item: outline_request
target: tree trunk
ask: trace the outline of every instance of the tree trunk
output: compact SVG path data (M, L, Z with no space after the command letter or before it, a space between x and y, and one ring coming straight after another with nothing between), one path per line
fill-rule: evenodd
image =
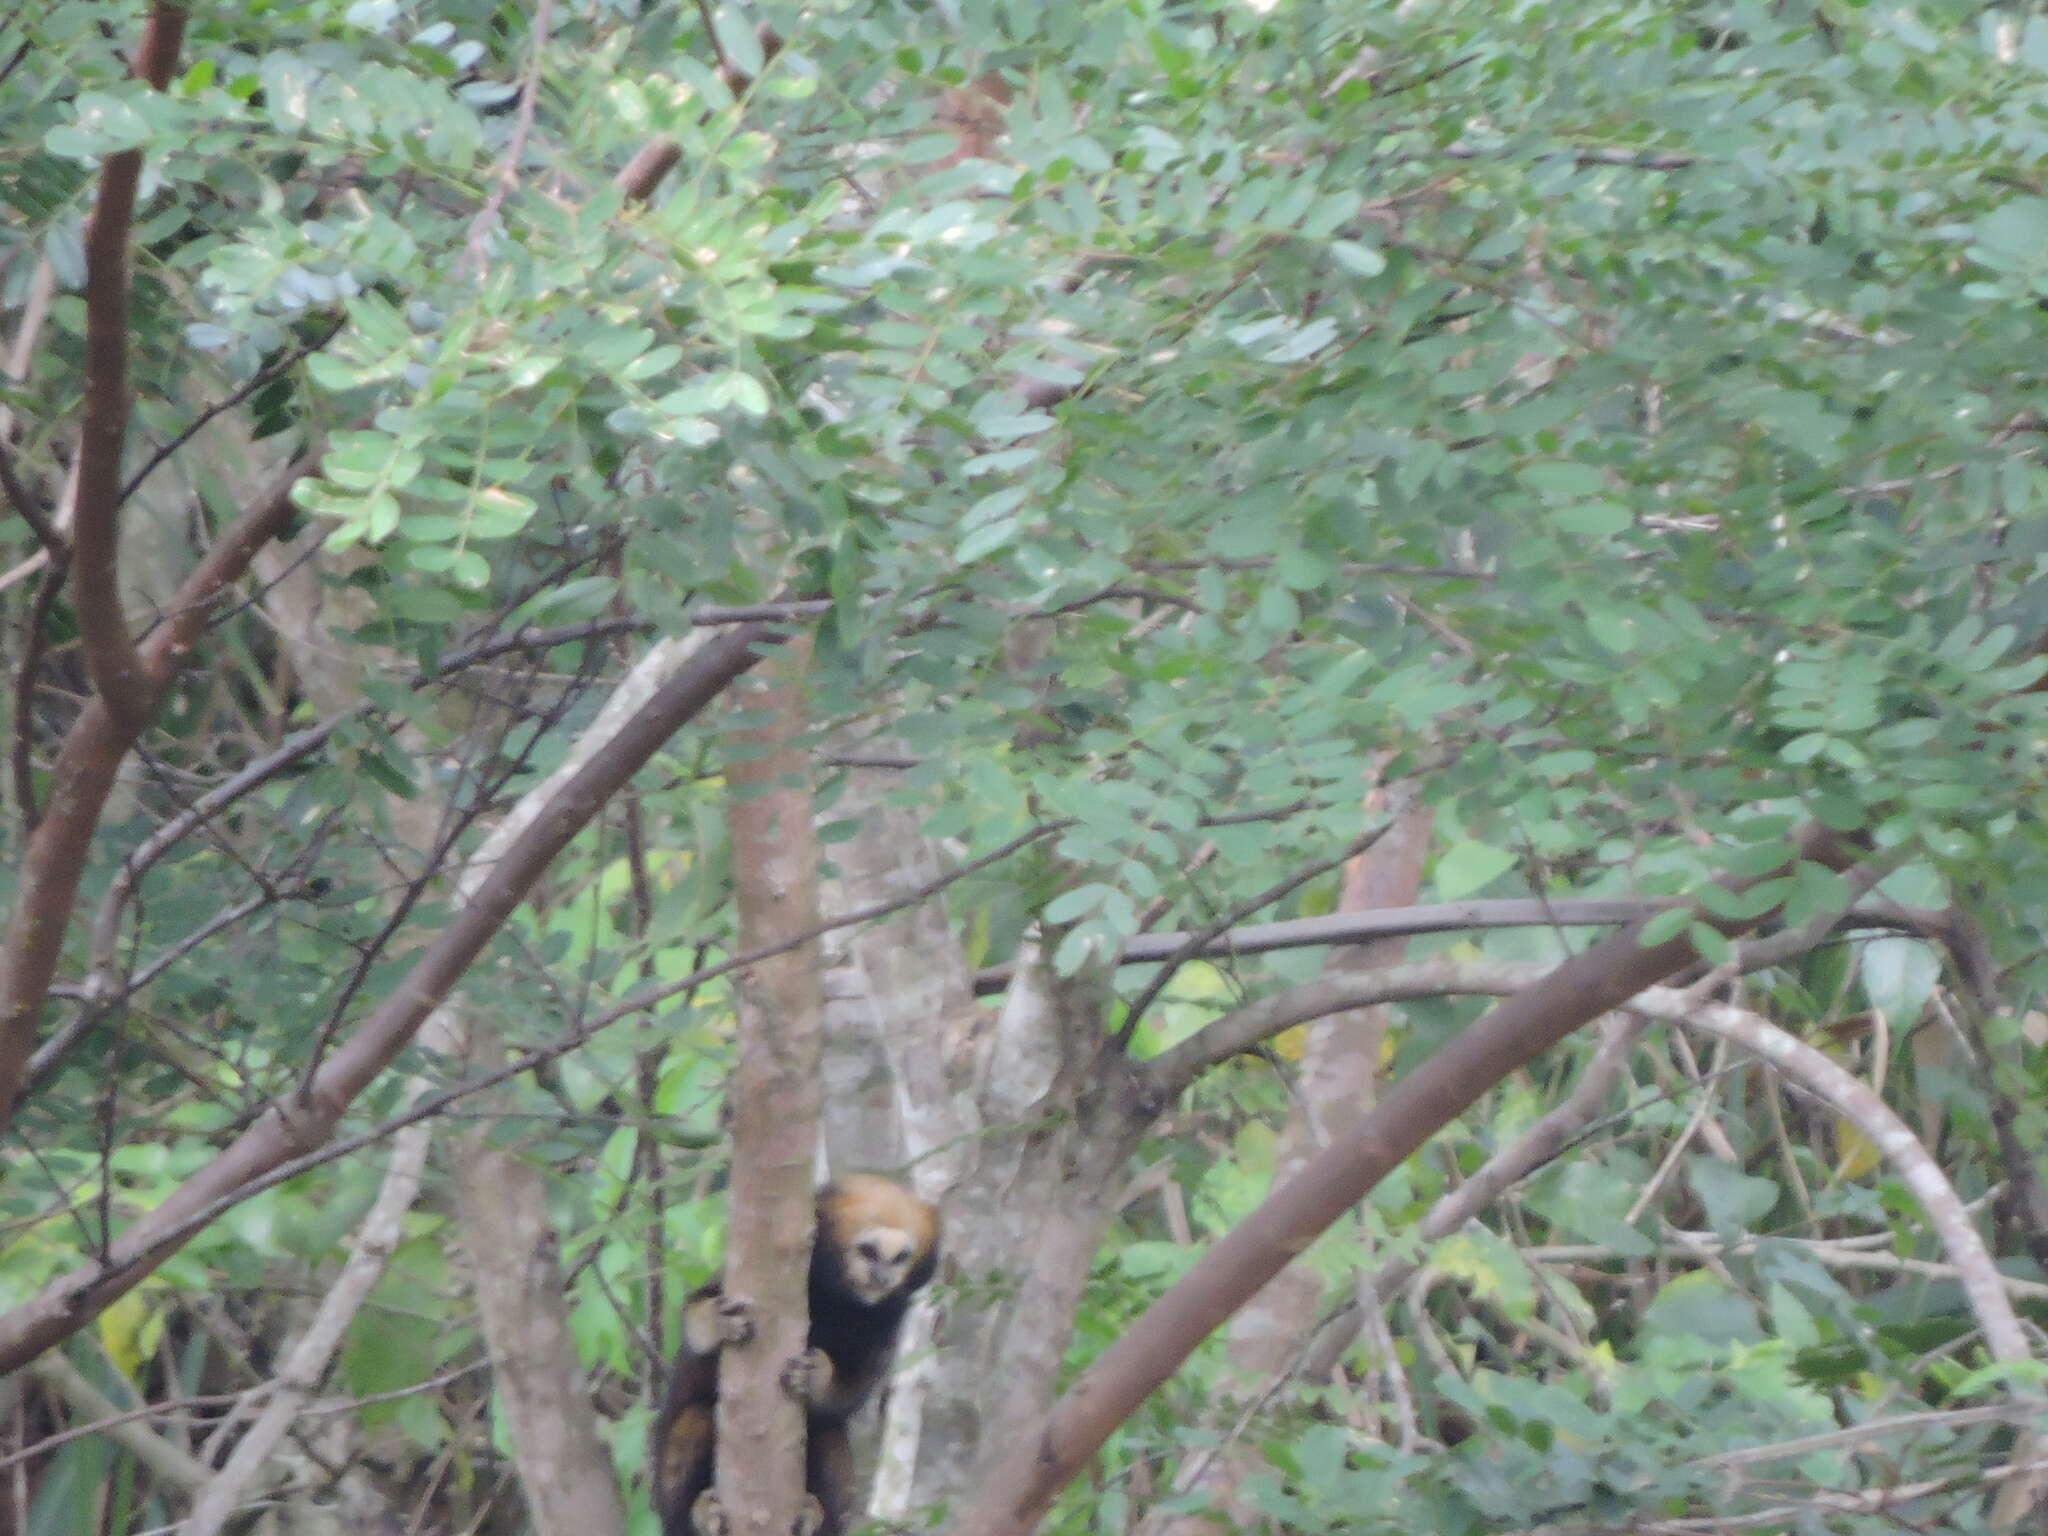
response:
M796 1527L804 1493L805 1411L781 1385L783 1369L808 1349L807 1275L812 1241L812 1191L819 1111L819 1060L823 1007L815 940L758 962L739 976L736 1060L726 1089L733 1145L724 1278L725 1294L753 1306L754 1337L722 1352L717 1408L717 1492L733 1531L744 1536L782 1536ZM818 859L807 753L800 739L806 724L803 684L810 656L809 637L798 637L737 695L736 703L759 721L730 733L728 815L741 952L772 945L817 927Z

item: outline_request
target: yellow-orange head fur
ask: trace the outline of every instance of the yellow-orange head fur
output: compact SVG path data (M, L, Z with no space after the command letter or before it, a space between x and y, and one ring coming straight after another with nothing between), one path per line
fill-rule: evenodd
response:
M817 1199L818 1249L835 1260L836 1278L853 1298L869 1307L897 1295L907 1296L932 1276L939 1234L938 1211L895 1180L872 1174L849 1174L822 1188Z

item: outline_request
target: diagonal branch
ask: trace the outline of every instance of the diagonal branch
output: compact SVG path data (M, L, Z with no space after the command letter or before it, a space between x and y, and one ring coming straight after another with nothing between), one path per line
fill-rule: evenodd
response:
M1231 1230L1085 1370L1057 1403L1037 1435L1024 1437L960 1517L959 1528L983 1536L1029 1536L1059 1491L1086 1465L1109 1434L1173 1373L1199 1343L1427 1139L1505 1077L1588 1022L1698 960L1684 936L1646 946L1633 926L1568 959L1530 987L1508 998L1393 1087L1379 1104ZM1817 827L1799 834L1795 857L1845 863L1837 841ZM1769 913L1736 922L1700 912L1703 919L1732 934L1764 920Z
M0 437L0 491L4 491L7 501L29 526L48 557L60 561L66 558L69 552L63 536L45 516L29 489L18 476L10 450L4 439Z
M103 695L90 698L65 737L51 773L51 799L21 858L14 903L0 951L0 1133L8 1127L35 1040L36 1026L53 978L93 836L120 765L141 731L141 723L123 725ZM310 453L289 466L215 543L172 598L167 616L140 651L141 675L151 688L149 715L197 640L215 601L245 571L257 551L285 527L295 510L289 496L292 485L315 467L318 458Z
M1155 1002L1184 964L1200 955L1230 932L1242 919L1277 902L1306 883L1356 858L1380 841L1394 824L1390 819L1367 830L1338 853L1291 872L1273 886L1233 906L1205 928L1185 935L1182 944L1165 958L1160 970L1128 1008L1115 1042L1120 1049L1127 1048L1146 1010Z
M541 815L514 840L465 904L419 956L389 996L328 1059L301 1092L272 1102L254 1124L116 1239L98 1261L61 1277L29 1300L0 1315L0 1374L12 1370L84 1326L177 1251L195 1214L239 1198L245 1189L275 1169L329 1142L343 1113L413 1039L428 1016L511 916L558 853L681 726L694 718L779 637L765 626L750 625L723 632L663 685L612 742L564 784Z

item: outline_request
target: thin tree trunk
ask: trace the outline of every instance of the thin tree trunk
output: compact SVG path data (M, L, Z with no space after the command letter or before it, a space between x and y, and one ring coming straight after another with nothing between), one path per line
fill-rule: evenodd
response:
M780 1382L786 1365L805 1354L808 1328L806 1277L812 1240L812 1187L820 1104L819 1063L823 1008L817 945L812 941L760 962L739 974L736 1061L726 1089L733 1144L724 1284L727 1297L753 1306L754 1338L723 1351L717 1408L717 1493L733 1530L745 1536L784 1536L796 1526L804 1495L804 1413ZM760 721L730 732L728 825L735 879L739 947L749 951L815 928L818 914L818 859L805 732L808 636L791 641L737 696L738 705Z
M860 993L843 1006L872 1025L893 1080L905 1158L920 1192L944 1208L946 1261L940 1280L909 1320L883 1429L872 1509L879 1518L913 1522L934 1505L957 1502L975 1487L982 1456L1049 1405L1083 1286L1111 1212L1108 1203L1123 1166L1157 1106L1131 1092L1133 1079L1103 1032L1108 992L1104 974L1057 981L1032 953L996 1012L975 1001L972 970L950 927L943 900L931 898L850 931L841 984ZM836 909L909 896L933 882L953 861L922 832L915 811L884 803L888 782L876 772L855 772L832 814L857 825L857 835L834 846ZM993 1287L1007 1298L1000 1306L976 1302Z

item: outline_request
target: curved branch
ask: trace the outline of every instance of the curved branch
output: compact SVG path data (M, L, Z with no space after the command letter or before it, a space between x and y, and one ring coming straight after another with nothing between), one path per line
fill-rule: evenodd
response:
M1510 965L1492 961L1433 960L1407 963L1369 971L1331 973L1263 997L1217 1019L1140 1066L1163 1102L1170 1102L1201 1073L1288 1028L1335 1013L1393 1002L1461 995L1501 995L1534 984L1547 973L1541 964Z
M51 774L51 799L26 846L0 959L0 1133L8 1126L35 1041L36 1026L54 975L94 833L119 768L141 728L122 724L103 695L94 695L74 721L61 746ZM157 696L168 686L201 632L215 599L245 572L256 551L282 530L293 514L290 487L317 465L317 454L307 454L283 471L209 550L173 597L166 618L141 649L143 673Z
M1251 925L1225 932L1201 944L1194 957L1238 956L1322 945L1369 943L1383 938L1513 927L1606 927L1642 921L1667 909L1671 903L1657 899L1485 899L1481 900L1394 907ZM1744 945L1745 966L1775 963L1810 949L1831 928L1872 928L1938 935L1941 915L1879 903L1853 906L1839 918L1758 939ZM1179 958L1191 935L1182 931L1134 935L1118 958L1119 965L1149 964ZM978 971L974 984L977 996L999 993L1008 983L1012 968L1006 963ZM1220 817L1210 824L1225 824L1233 818Z
M1859 1130L1884 1155L1917 1198L1952 1262L1994 1362L2014 1366L2032 1358L2025 1334L1997 1267L1952 1183L1910 1127L1884 1103L1875 1090L1820 1051L1751 1012L1731 1005L1697 1005L1683 994L1652 987L1632 1004L1639 1011L1711 1033L1758 1055L1782 1075L1819 1096ZM2002 1487L1991 1517L1992 1529L2014 1530L2039 1502L2048 1474L2034 1466ZM2016 1444L2014 1464L2034 1462L2040 1448L2040 1437L2026 1432ZM2038 1397L2027 1391L2026 1400L2038 1407Z
M1427 1139L1505 1077L1588 1022L1699 959L1682 936L1647 947L1632 927L1590 947L1507 999L1396 1084L1377 1106L1226 1234L1086 1369L1056 1404L1039 1434L1020 1441L961 1516L961 1528L990 1536L1028 1536L1059 1491L1080 1471L1111 1431L1171 1375L1204 1338ZM1808 826L1796 837L1794 857L1845 863L1840 843L1822 829ZM1699 918L1732 935L1767 919L1769 912L1741 922L1719 919L1701 911ZM1784 865L1757 878L1782 876Z
M1950 1258L1994 1359L2007 1364L2031 1358L2026 1337L1989 1252L1952 1183L1913 1131L1869 1086L1825 1054L1749 1010L1725 1004L1703 1004L1681 992L1653 986L1629 1004L1635 1012L1721 1037L1763 1059L1778 1073L1814 1093L1845 1118L1884 1155L1921 1204Z
M158 698L128 627L120 596L117 553L122 456L131 404L128 377L130 239L143 151L134 148L109 155L102 164L98 193L84 230L86 272L84 384L73 539L72 593L87 669L95 691L119 728L137 732L154 714ZM136 76L162 91L175 64L185 25L184 10L161 1L151 9L135 70Z
M1434 996L1498 994L1491 978L1513 974L1525 985L1545 972L1540 964L1506 969L1492 962L1429 961L1401 967L1327 975L1265 997L1216 1019L1147 1064L1162 1092L1178 1093L1200 1073L1290 1026L1350 1008ZM1369 943L1390 935L1502 927L1587 925L1648 919L1669 906L1661 902L1498 900L1383 909L1255 926L1224 935L1215 948L1244 953L1335 943ZM1736 956L1743 974L1792 960L1815 947L1832 931L1863 926L1929 932L1937 915L1882 904L1853 906L1839 915L1819 914L1800 925L1742 945ZM1848 881L1851 893L1860 899L1890 866L1884 860L1859 867ZM1182 935L1140 935L1128 945L1119 963L1138 963L1155 945L1171 943Z

